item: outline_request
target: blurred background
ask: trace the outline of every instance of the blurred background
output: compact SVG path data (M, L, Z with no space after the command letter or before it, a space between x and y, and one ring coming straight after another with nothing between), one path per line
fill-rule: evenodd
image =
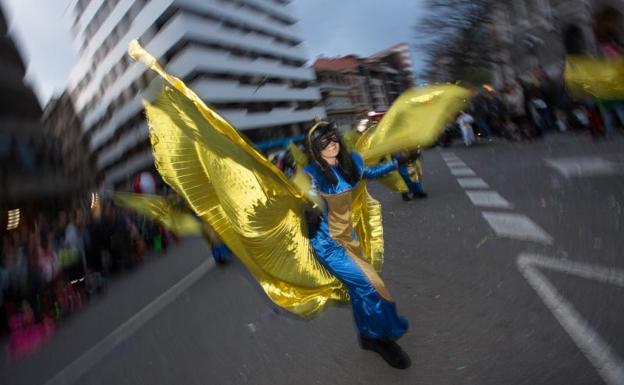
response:
M564 76L566 58L572 55L617 59L624 55L624 0L386 0L2 0L0 11L0 231L2 242L0 266L0 343L3 347L2 383L204 383L213 377L217 383L360 383L371 379L379 383L482 383L624 384L622 238L624 102L576 95L568 91ZM407 350L417 351L410 374L396 374L358 352L344 311L305 323L276 314L239 270L215 270L206 264L209 248L198 238L181 238L143 217L112 204L108 190L170 194L154 167L142 101L162 86L154 74L126 54L129 41L135 38L169 70L193 89L284 170L289 143L300 144L315 116L335 121L343 133L361 129L386 110L409 87L444 82L458 83L475 91L470 105L445 131L436 148L424 153L424 176L430 197L411 206L409 218L403 202L380 187L376 191L385 208L389 281L417 331L408 339ZM574 279L561 279L559 289L545 290L550 281L532 266L548 266L559 274L576 274ZM534 255L573 260L581 265L563 265ZM583 302L572 304L558 294L571 292ZM513 255L507 262L486 262L500 254ZM321 345L316 351L304 346L309 338ZM319 372L303 368L305 361L319 366ZM580 274L599 283L576 282ZM487 211L475 210L517 210L513 214Z

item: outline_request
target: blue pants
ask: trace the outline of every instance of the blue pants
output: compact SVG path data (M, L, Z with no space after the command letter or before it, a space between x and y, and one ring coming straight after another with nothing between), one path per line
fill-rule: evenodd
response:
M358 258L348 254L345 248L328 234L325 223L312 239L312 245L319 260L331 273L348 288L354 319L359 332L366 337L376 339L393 340L402 336L408 330L408 322L401 316L397 312L395 303L382 298L366 275L352 258Z
M408 171L406 165L399 165L398 171L401 176L406 184L410 192L414 194L420 193L424 193L424 190L421 181L415 181L417 182L412 181Z

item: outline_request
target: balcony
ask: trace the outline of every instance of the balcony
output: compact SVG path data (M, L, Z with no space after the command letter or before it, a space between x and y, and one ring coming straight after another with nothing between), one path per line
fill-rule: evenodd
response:
M218 26L207 23L201 18L191 15L177 14L166 27L162 30L151 40L146 49L156 57L162 57L167 50L184 39L191 39L199 41L215 42L245 50L257 51L292 59L305 60L305 56L300 48L288 49L279 47L268 38L246 37L242 38L234 36ZM285 76L307 80L313 79L314 75L309 68L296 68L284 65L264 59L258 59L254 61L238 60L225 52L213 52L212 55L192 55L188 60L207 60L206 62L198 61L191 61L185 65L190 66L203 66L210 68L223 70L228 69L232 72L267 74L278 76ZM141 35L150 25L146 22L135 21L131 29L99 65L96 69L96 74L87 88L78 97L76 101L76 108L80 110L96 95L99 89L99 85L103 78L122 57L127 54L127 45L131 38ZM103 105L107 105L113 100L144 71L144 65L135 63L109 87L102 99ZM175 70L172 63L169 70L179 76L184 76ZM139 17L145 12L156 12L146 6ZM191 48L190 52L197 51Z

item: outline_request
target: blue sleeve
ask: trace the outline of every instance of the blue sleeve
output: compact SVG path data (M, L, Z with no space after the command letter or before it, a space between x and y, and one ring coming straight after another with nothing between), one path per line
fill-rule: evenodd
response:
M363 173L364 178L369 179L374 179L379 178L393 171L397 170L397 164L394 160L389 162L383 163L372 167L364 166Z
M362 177L368 179L374 179L379 178L389 173L389 172L397 170L397 163L395 160L370 167L365 165L362 158L360 154L356 152L353 152L353 158L355 162L357 167L362 170Z

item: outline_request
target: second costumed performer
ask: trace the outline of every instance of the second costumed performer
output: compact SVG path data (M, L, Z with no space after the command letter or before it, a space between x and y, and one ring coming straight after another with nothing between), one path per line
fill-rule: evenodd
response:
M354 191L360 180L378 178L398 168L397 160L372 167L365 166L362 157L356 152L350 153L343 144L335 125L325 122L317 122L307 135L307 143L311 162L304 169L311 179L312 193L320 195L326 204L321 216L321 220L316 229L311 230L311 243L317 258L348 290L361 347L379 353L388 364L396 368L405 369L411 365L410 358L395 341L408 330L408 322L397 313L396 306L380 277L372 266L364 261L362 248L352 227L351 209Z

